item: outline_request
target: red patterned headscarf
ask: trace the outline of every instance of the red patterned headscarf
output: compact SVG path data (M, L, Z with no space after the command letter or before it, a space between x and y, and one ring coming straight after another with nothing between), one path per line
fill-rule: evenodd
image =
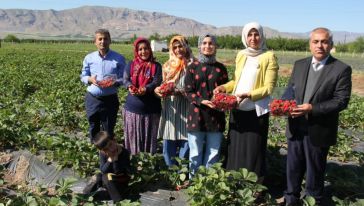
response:
M145 38L139 37L134 42L134 58L131 64L130 73L131 77L131 81L133 85L139 88L144 87L150 82L155 74L156 70L156 66L155 61L151 48L150 42ZM148 59L147 60L143 60L138 54L138 48L140 43L145 43L147 47L150 51L150 55Z

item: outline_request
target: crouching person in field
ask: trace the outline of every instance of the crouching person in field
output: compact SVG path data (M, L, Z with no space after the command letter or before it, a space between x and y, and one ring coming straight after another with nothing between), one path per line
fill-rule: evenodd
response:
M130 166L130 154L128 150L124 149L122 145L117 144L116 140L105 131L101 131L95 135L92 142L100 152L100 165L101 175L99 175L103 185L106 189L111 199L115 202L119 201L123 199L123 193L128 185L130 178L128 173Z

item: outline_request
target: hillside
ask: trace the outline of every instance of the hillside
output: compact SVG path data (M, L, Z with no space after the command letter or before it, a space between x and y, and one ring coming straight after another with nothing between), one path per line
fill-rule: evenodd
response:
M162 35L160 36L176 33L188 36L197 35L206 32L212 33L218 35L223 35L227 34L234 35L240 35L242 26L218 27L201 23L191 19L183 18L170 15L164 13L140 11L123 8L117 8L94 6L86 6L77 8L57 11L55 10L36 10L14 9L0 9L0 37L4 37L5 35L10 33L15 34L21 38L88 38L92 36L95 29L102 27L110 30L114 39L125 39L134 36L134 34L147 37L155 33ZM265 26L265 31L268 38L280 36L290 38L304 38L308 36L308 33L293 33L281 32ZM355 40L359 36L364 36L364 34L345 32L340 32L339 35L334 34L335 41L348 42Z

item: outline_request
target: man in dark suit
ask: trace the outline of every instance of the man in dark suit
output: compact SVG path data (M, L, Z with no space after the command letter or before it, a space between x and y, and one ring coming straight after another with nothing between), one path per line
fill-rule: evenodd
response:
M314 197L317 205L323 205L322 201L324 185L324 177L327 157L330 146L336 144L338 125L339 112L343 110L347 107L351 93L351 67L331 56L330 51L333 46L333 39L331 31L326 28L316 28L311 32L309 42L310 46L310 50L313 56L295 62L292 74L287 87L286 93L290 92L292 97L297 101L297 107L291 112L286 129L286 134L288 143L287 166L287 188L285 192L285 197L286 205L299 205L300 199L301 185L305 173L306 173L305 194Z

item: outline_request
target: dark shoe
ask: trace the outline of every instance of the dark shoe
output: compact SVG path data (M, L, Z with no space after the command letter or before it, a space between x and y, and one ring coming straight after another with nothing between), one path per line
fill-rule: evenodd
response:
M286 206L303 206L302 202L300 201L296 203L286 203Z
M257 192L253 195L255 199L255 201L254 201L256 205L262 205L266 202L265 198L265 194L267 193L264 192Z

